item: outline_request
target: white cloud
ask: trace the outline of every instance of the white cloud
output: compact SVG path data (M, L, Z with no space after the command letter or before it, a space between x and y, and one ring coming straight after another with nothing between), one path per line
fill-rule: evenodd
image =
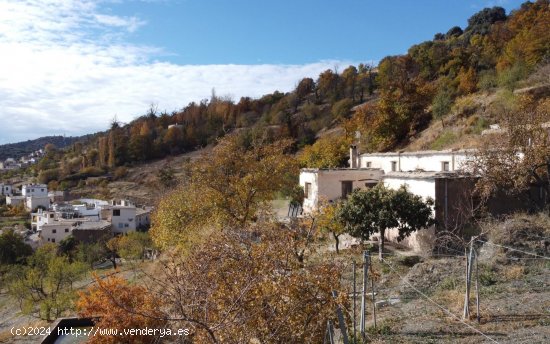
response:
M137 30L140 26L145 25L145 21L143 21L136 17L123 17L108 15L100 14L96 14L94 17L99 24L103 24L109 26L124 28L129 32L133 32Z
M0 144L46 135L79 135L106 129L110 121L115 115L122 121L129 121L145 112L151 103L158 104L159 110L173 111L181 108L191 101L199 101L209 96L213 87L219 95L230 95L237 99L241 96L260 96L275 90L290 91L303 76L315 77L323 70L346 64L335 61L324 61L303 65L179 65L153 60L163 52L161 48L127 44L124 40L124 32L133 32L146 23L136 17L121 17L101 12L102 0L0 0L0 102Z

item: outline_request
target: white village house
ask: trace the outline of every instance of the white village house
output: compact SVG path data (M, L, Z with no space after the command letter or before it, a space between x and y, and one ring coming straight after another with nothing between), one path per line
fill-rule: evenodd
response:
M7 196L12 195L13 191L13 188L11 184L0 183L0 195L5 196Z
M304 190L304 198L303 209L306 214L312 212L318 205L320 200L334 201L345 197L355 189L366 189L372 187L381 182L386 186L395 190L405 185L409 191L426 199L431 197L436 203L434 214L435 218L440 222L456 221L456 211L450 207L456 207L465 195L458 195L456 191L461 189L460 185L471 184L462 173L464 164L472 155L473 151L469 150L428 151L408 152L373 153L358 154L356 146L351 146L350 151L350 168L330 169L302 169L300 175L300 184ZM435 227L415 233L406 239L402 243L416 250L422 250L432 246L435 235ZM386 232L387 240L394 240L397 236L397 231L390 230ZM450 200L449 191L452 186L454 199Z
M371 187L382 181L389 187L396 188L406 184L412 192L427 197L435 197L435 178L447 175L453 175L461 171L465 162L473 151L466 150L375 153L365 153L358 156L356 146L351 146L350 151L350 168L328 169L302 169L300 175L300 184L304 190L304 211L309 212L316 208L320 197L330 201L346 197L354 189L359 188L363 189Z
M344 198L353 190L369 188L381 182L388 188L395 189L406 186L409 191L426 199L430 198L435 201L434 214L436 225L431 228L414 233L400 243L418 251L434 248L436 230L458 228L468 219L479 200L472 196L477 178L465 172L468 160L473 159L474 150L459 150L400 152L358 154L356 147L352 146L350 150L350 168L334 169L302 169L300 175L300 184L304 190L303 210L305 214L312 212L318 205L320 199L333 201ZM543 204L542 187L533 187L521 195L511 195L501 192L488 199L485 206L490 214L497 216L521 210L528 210L534 203ZM397 230L390 230L385 233L389 241L397 238Z
M11 186L6 185L2 186L9 189L6 189L7 193L3 193L6 197L6 204L16 206L23 203L28 211L33 211L39 208L45 209L49 208L51 204L50 199L48 196L48 190L47 185L43 184L28 184L22 186L21 191L21 195L15 195Z

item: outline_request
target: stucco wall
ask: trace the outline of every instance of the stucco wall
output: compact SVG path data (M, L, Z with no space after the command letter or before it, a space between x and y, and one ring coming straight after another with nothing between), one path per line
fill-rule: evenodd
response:
M442 162L449 162L449 170L454 171L464 168L464 163L470 158L469 151L425 151L423 152L384 153L361 154L360 159L360 167L367 167L370 161L371 168L382 168L385 173L392 172L392 161L396 162L397 171L413 171L417 170L432 171L442 171Z
M383 181L386 187L393 189L397 189L403 185L406 185L409 192L421 196L424 200L431 198L435 200L436 192L436 178L415 178L393 177L385 175ZM435 226L415 232L399 243L408 247L417 252L424 252L432 249L435 242ZM397 229L391 229L386 231L385 236L386 240L390 241L397 242L398 233ZM434 210L434 217L435 215L435 208Z
M6 196L6 204L9 205L16 206L23 203L24 205L25 201L25 198L20 196Z
M54 242L57 244L62 240L70 235L72 230L72 222L58 222L60 223L43 225L39 233L42 243ZM67 232L64 230L68 230ZM55 241L51 240L54 239Z
M316 208L320 199L322 198L328 201L336 200L342 197L342 181L352 181L352 189L364 189L368 183L375 183L381 179L382 174L381 170L371 169L328 169L324 170L320 169L318 170L302 170L300 174L300 185L305 189L305 183L311 183L311 194L309 198L305 198L303 207L305 213L310 212Z
M8 184L0 184L0 194L5 196L12 195L12 186Z
M136 216L136 207L114 207L110 209L111 213L111 217L112 229L113 233L127 233L131 231L136 231L136 224L135 220ZM114 216L113 213L116 209L120 210L120 216Z
M305 186L308 182L311 186L311 190L308 198L308 195L304 195L303 208L306 213L314 210L318 202L318 172L301 171L299 178L299 185L303 188L305 193Z
M48 192L47 185L43 184L32 184L30 185L23 185L22 190L22 195L25 196L47 197L48 197Z
M27 197L26 200L26 208L31 211L32 211L36 210L39 206L45 208L43 209L48 209L50 206L50 200L48 196L43 196L37 197L33 196L31 197Z

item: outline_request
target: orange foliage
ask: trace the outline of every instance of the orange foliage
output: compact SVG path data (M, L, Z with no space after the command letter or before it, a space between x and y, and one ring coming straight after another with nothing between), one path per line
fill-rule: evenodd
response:
M104 329L116 329L120 331L124 329L165 328L163 318L164 314L160 311L161 301L142 286L129 285L127 281L119 277L113 276L103 279L94 274L95 284L86 291L78 293L80 297L76 305L80 317L100 317L94 326ZM90 336L89 343L105 344L118 343L148 343L152 340L151 336L105 336Z

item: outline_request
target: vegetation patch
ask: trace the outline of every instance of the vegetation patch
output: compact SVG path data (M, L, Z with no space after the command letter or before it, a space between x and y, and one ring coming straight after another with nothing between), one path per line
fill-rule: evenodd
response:
M431 144L430 148L434 150L441 150L451 145L456 142L458 138L456 134L454 132L450 131L445 131Z

